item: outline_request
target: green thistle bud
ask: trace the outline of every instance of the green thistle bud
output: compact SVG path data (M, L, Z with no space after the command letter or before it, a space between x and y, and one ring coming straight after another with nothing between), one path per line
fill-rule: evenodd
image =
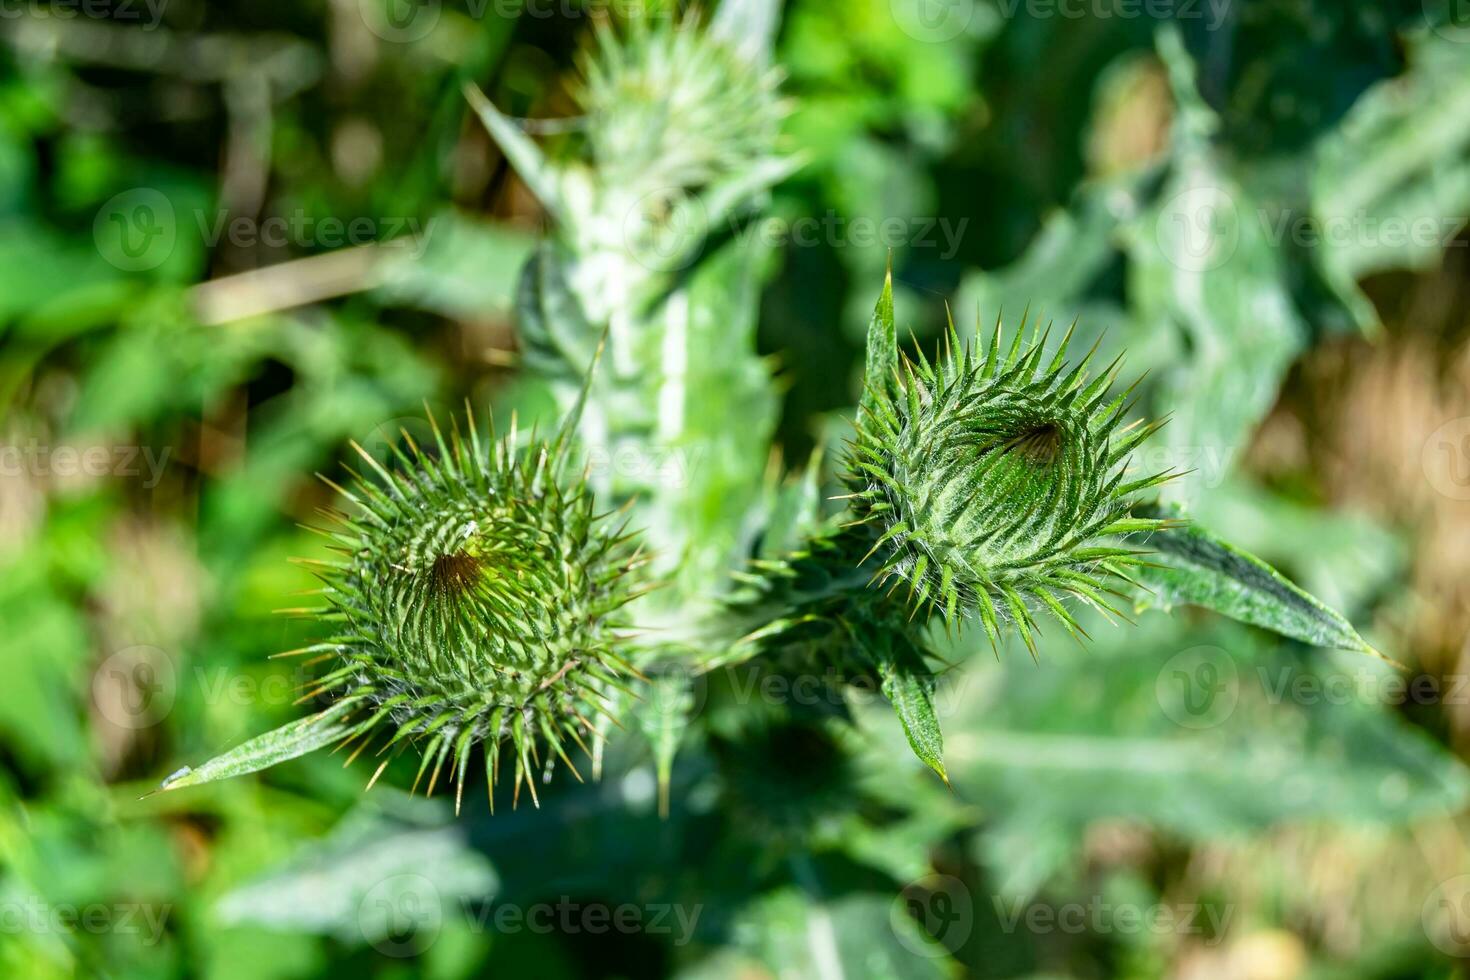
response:
M855 518L878 532L867 556L882 559L875 579L906 587L913 611L940 610L949 622L973 611L995 644L1003 622L1011 622L1034 653L1035 612L1043 608L1075 635L1081 630L1064 603L1071 598L1117 614L1107 597L1110 578L1125 577L1145 553L1122 545L1121 536L1161 530L1168 521L1129 517L1129 507L1139 493L1172 478L1168 472L1127 480L1127 456L1157 425L1123 425L1131 390L1109 397L1119 369L1116 361L1093 379L1086 374L1092 352L1068 369L1066 355L1071 329L1051 356L1039 323L1027 342L1021 329L1005 347L999 321L983 357L959 342L951 322L944 351L932 365L922 354L899 360L893 335L891 292L886 287L869 341L868 377L847 471Z
M333 704L317 714L255 738L195 769L185 767L164 781L162 789L175 789L258 770L331 744L356 744L348 763L374 744L383 759L368 784L371 788L392 758L412 744L422 753L414 790L427 772L431 794L446 761L451 762L458 811L472 750L481 745L492 807L502 745L510 745L517 803L523 781L537 804L535 779L548 776L558 758L581 779L567 752L569 742L587 753L597 771L614 695L635 670L618 654L621 607L637 596L632 573L643 562L628 535L597 513L585 479L567 476L572 436L585 400L586 387L555 439L520 445L515 421L505 439L481 438L471 414L464 437L456 423L448 438L431 416L432 447L422 447L409 436L382 462L353 443L374 477L356 476L347 489L322 478L353 505L354 513L327 512L335 526L321 530L343 557L333 561L305 560L324 584L325 608L300 610L335 625L335 635L287 655L313 654L336 663L301 700L329 696Z
M565 267L565 287L575 295L582 315L592 325L610 324L612 362L620 377L635 374L633 330L669 288L668 278L694 262L712 233L756 203L764 192L795 169L799 161L776 153L777 134L788 107L779 96L780 75L728 33L706 27L698 15L632 18L622 27L600 26L580 65L580 77L572 91L581 115L567 127L580 132L582 139L563 143L560 152L549 160L514 121L502 115L477 89L468 86L465 94L501 149L556 223L555 250L543 260ZM591 343L596 331L578 331L561 322L548 338L559 348L569 342Z
M582 81L574 94L587 121L587 142L591 163L602 185L633 191L635 199L645 190L694 190L747 170L769 157L783 110L777 96L778 72L756 69L734 45L711 36L694 17L676 19L671 13L651 24L648 18L635 19L621 32L606 27L596 32L596 44L582 61Z
M389 733L383 750L417 740L425 744L419 774L432 769L429 791L448 758L461 791L471 749L483 743L488 780L495 782L501 741L513 748L517 797L523 779L535 798L533 770L558 756L576 773L564 747L570 741L586 749L583 733L596 740L601 702L630 667L616 654L616 611L632 598L628 573L636 562L625 538L594 512L591 494L566 480L567 437L518 449L513 425L509 437L483 446L471 417L467 445L456 428L449 442L430 418L438 453L424 451L409 437L392 470L359 449L379 480L358 479L341 494L355 505L358 515L337 514L333 537L347 558L320 568L329 606L321 618L343 624L327 644L340 663L316 688L354 702L363 719L352 725L350 739L362 738L364 748L379 730Z

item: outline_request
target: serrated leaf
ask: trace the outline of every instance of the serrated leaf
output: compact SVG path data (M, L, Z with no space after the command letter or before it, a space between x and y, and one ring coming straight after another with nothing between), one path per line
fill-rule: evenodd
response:
M864 382L865 389L860 404L865 411L872 408L872 396L868 389L884 390L891 382L892 374L898 363L897 343L892 286L892 272L891 265L885 276L883 289L874 310L867 334Z
M1153 564L1138 569L1137 578L1153 592L1141 594L1134 605L1140 609L1156 607L1166 611L1178 602L1205 607L1227 616L1317 646L1358 651L1381 657L1357 632L1343 616L1285 578L1268 564L1192 523L1184 527L1158 532L1146 539L1149 547L1157 551ZM1181 518L1179 508L1150 505L1134 508L1139 517Z
M864 640L864 648L880 675L880 689L895 710L910 746L917 757L947 783L949 779L943 760L943 736L934 705L935 677L925 661L922 652L904 635L884 632L877 639Z
M318 714L294 721L252 739L196 768L184 767L163 780L158 791L167 791L247 774L296 758L341 739L351 731L351 726L338 721L353 703L344 701Z

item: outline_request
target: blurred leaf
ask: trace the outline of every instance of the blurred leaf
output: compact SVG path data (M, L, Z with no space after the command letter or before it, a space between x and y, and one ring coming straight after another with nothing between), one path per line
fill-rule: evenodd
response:
M960 317L969 317L973 310L988 321L1002 314L1016 319L1029 305L1033 313L1073 309L1085 301L1089 290L1110 264L1119 261L1120 228L1137 210L1143 187L1137 178L1118 178L1081 185L1068 209L1051 212L1021 258L999 270L974 270L964 279L956 305ZM1080 326L1094 327L1088 316Z
M532 236L512 226L481 221L454 211L443 212L433 217L415 248L385 250L379 273L383 279L374 293L389 305L409 305L445 316L472 322L512 310L518 273L533 249Z
M1052 659L1039 670L1023 656L967 672L947 724L947 760L957 793L992 812L998 826L978 843L996 873L1023 894L1059 871L1075 852L1085 828L1094 821L1125 818L1196 840L1248 833L1286 821L1317 820L1395 824L1457 810L1470 798L1470 774L1459 760L1379 704L1304 694L1292 679L1305 669L1299 655L1258 645L1254 635L1226 623L1205 632L1169 617L1147 617L1137 628L1100 634L1094 648ZM1366 673L1346 679L1369 689L1391 671L1378 661L1355 660ZM1010 876L1016 854L1052 855L1023 875Z
M1226 172L1211 140L1219 122L1195 90L1194 68L1175 28L1159 29L1158 48L1167 68L1177 103L1169 175L1156 200L1128 230L1129 290L1141 332L1179 333L1181 354L1159 369L1150 398L1156 413L1171 420L1149 444L1164 453L1164 463L1189 472L1164 487L1165 498L1191 502L1208 480L1227 470L1276 398L1281 378L1306 339L1306 329L1294 307L1280 259L1262 227L1262 204Z
M567 178L551 167L541 149L527 134L517 122L504 114L474 85L465 82L464 93L472 108L497 145L542 206L556 221L566 221L567 206L562 185Z
M721 38L734 46L745 56L763 64L770 62L771 49L780 21L780 0L723 0L718 7L709 27L710 36Z
M876 977L903 980L948 976L946 950L931 938L900 907L895 911L898 896L848 890L846 885L830 877L828 870L804 857L797 860L797 886L771 891L739 916L732 929L733 944L779 978L818 977L843 978ZM749 974L736 961L725 960L729 972L697 973L693 976L739 977Z
M1322 265L1325 276L1351 310L1360 329L1378 328L1378 313L1355 283L1366 275L1390 269L1423 269L1435 264L1465 221L1470 204L1470 134L1462 123L1470 111L1470 48L1459 24L1416 34L1409 42L1409 69L1401 76L1379 82L1360 97L1340 125L1320 140L1311 179L1312 212L1319 241L1312 250Z
M689 725L695 700L692 690L692 678L680 669L669 673L656 673L643 685L639 698L630 705L629 712L634 723L653 749L659 788L659 810L666 815L670 805L669 794L674 760Z
M0 324L42 308L75 290L89 290L125 278L118 270L106 264L90 243L66 238L41 223L27 219L11 219L0 222L0 267L13 270L25 268L27 275L7 275L0 285ZM46 334L49 321L43 316L26 329L26 333Z
M778 484L775 479L767 480L760 522L760 541L758 557L770 560L780 559L800 548L803 542L818 534L822 523L821 473L823 454L820 448L813 451L804 469Z
M50 589L45 580L46 567L30 561L6 567L0 575L0 615L8 626L0 635L0 656L12 667L7 683L0 686L0 732L24 763L34 768L34 772L75 770L88 765L87 735L77 712L77 678L86 679L85 664L91 650L84 623L64 600ZM96 533L96 524L90 521L88 531ZM61 544L53 538L49 547ZM80 689L90 694L88 684Z
M304 849L300 857L283 869L236 888L218 902L214 912L223 925L249 924L291 931L305 931L334 936L346 942L375 941L394 935L394 916L416 916L418 925L436 930L450 916L461 914L466 900L494 897L499 883L489 861L470 847L462 825L442 825L447 815L443 806L381 808L365 803L347 815L327 838Z

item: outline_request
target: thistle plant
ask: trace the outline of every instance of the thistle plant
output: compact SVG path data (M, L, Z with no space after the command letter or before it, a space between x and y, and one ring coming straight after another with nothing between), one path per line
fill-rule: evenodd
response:
M431 792L447 764L459 798L477 745L493 790L505 746L517 797L560 762L579 776L568 746L591 756L595 776L612 722L649 736L666 807L672 760L690 720L689 675L760 656L780 670L794 651L879 680L919 759L947 779L934 697L936 624L959 637L974 623L997 652L1014 635L1039 659L1044 622L1084 641L1083 609L1126 620L1130 611L1190 602L1310 644L1374 652L1343 618L1260 562L1157 501L1155 491L1176 474L1133 470L1129 457L1160 425L1130 419L1132 386L1116 391L1120 361L1096 369L1093 351L1071 360L1071 328L1055 344L1040 323L961 336L951 321L934 358L899 355L890 273L868 329L864 388L840 474L842 513L822 515L817 469L777 494L764 481L776 400L752 336L763 261L757 241L718 234L719 222L738 214L758 219L767 189L795 164L776 151L777 79L750 45L737 46L729 22L674 18L599 29L577 85L583 140L553 160L473 88L467 93L485 126L545 207L553 228L522 274L519 315L527 369L556 395L565 418L554 440L480 439L471 418L467 437L432 426L434 445L395 453L393 470L363 453L374 474L339 491L354 510L325 531L342 559L317 565L331 635L301 651L332 663L306 697L330 697L330 707L165 781L168 789L258 769L330 744L392 757L412 746ZM586 447L640 461L632 470L575 466ZM594 500L624 515L617 527L594 509ZM656 462L681 453L677 474Z
M675 647L704 670L800 646L848 669L876 674L919 758L946 779L927 629L932 619L957 632L976 621L997 651L1012 632L1037 656L1042 616L1083 640L1077 605L1127 618L1122 607L1192 602L1307 643L1374 652L1343 618L1266 566L1148 499L1171 473L1129 474L1129 454L1155 426L1125 422L1131 387L1113 395L1118 361L1091 376L1092 352L1069 364L1070 330L1050 352L1047 331L1017 332L1004 344L999 323L980 353L950 325L936 359L899 355L890 282L886 283L869 329L864 392L844 468L846 512L828 523L805 522L804 539L732 576L743 587L723 598L724 613L704 625L701 648ZM380 755L418 745L430 792L447 761L460 797L472 749L481 744L492 788L502 741L511 745L517 794L560 760L576 772L565 746L573 743L596 761L616 713L629 709L655 738L665 788L683 702L668 694L628 706L649 648L624 636L618 611L639 594L631 574L643 561L630 533L596 516L584 476L569 480L566 466L588 384L554 440L518 447L515 433L485 450L471 423L468 439L433 428L436 454L410 443L395 473L359 449L378 477L339 490L359 513L337 515L329 535L345 559L318 565L333 636L295 653L320 653L336 663L307 696L332 695L332 706L164 782L168 789L259 769L325 745L359 743L348 762L381 736Z

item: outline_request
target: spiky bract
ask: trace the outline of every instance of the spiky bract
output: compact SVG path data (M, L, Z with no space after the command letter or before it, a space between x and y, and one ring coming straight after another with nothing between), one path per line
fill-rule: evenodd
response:
M972 613L997 644L1002 623L1012 622L1030 648L1036 610L1044 609L1074 634L1081 630L1065 603L1071 598L1108 610L1108 579L1146 559L1118 537L1160 529L1166 522L1128 517L1134 495L1169 478L1164 472L1126 480L1127 456L1155 427L1122 425L1130 393L1109 397L1118 362L1090 380L1086 371L1092 353L1069 370L1064 359L1071 330L1051 356L1039 328L1024 342L1024 326L1003 349L999 322L983 357L959 342L951 323L944 350L931 365L922 354L889 365L884 377L870 377L850 456L847 476L856 517L877 533L870 554L881 562L875 579L906 590L913 610L939 610L950 622Z
M322 617L340 623L340 633L314 648L332 651L340 663L318 686L357 704L350 737L366 747L380 732L387 735L379 751L399 750L412 741L422 748L421 776L430 771L430 790L447 758L461 792L471 749L483 743L487 778L494 785L502 741L513 751L517 797L522 779L535 796L534 779L557 756L575 771L565 747L597 738L601 702L629 668L614 651L617 610L631 597L629 572L636 561L624 537L594 512L591 494L565 478L566 439L516 448L514 434L482 443L471 420L467 442L455 427L450 440L433 424L433 452L408 438L385 465L359 449L377 479L356 478L350 489L338 488L359 513L334 515L339 526L330 532L347 558L320 570L330 608Z

